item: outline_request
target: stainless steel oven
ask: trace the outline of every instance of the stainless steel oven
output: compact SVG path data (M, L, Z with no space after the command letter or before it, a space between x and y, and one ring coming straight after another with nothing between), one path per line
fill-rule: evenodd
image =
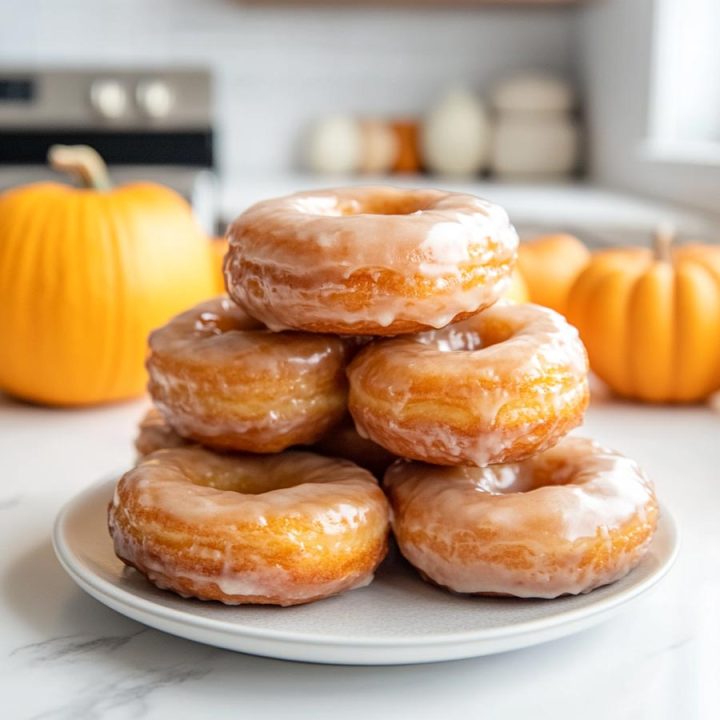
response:
M53 178L54 174L45 164L48 147L54 143L92 145L108 163L112 179L118 183L140 180L150 180L168 185L187 198L205 230L214 233L218 219L218 193L215 173L214 138L212 115L212 81L209 72L199 69L70 69L56 70L0 68L0 190L20 184Z

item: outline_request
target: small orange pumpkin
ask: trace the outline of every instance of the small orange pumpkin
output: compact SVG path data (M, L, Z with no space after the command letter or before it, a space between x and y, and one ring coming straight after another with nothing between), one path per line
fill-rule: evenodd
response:
M720 247L693 245L671 249L671 237L666 233L658 233L652 250L645 248L627 248L597 253L573 286L568 299L568 320L578 328L587 348L592 370L619 395L651 402L690 402L702 399L720 388Z
M117 400L141 394L146 382L144 364L147 334L182 309L214 294L215 287L209 244L184 200L168 188L144 182L111 190L105 164L91 148L55 146L48 155L53 167L79 175L86 187L79 189L56 183L39 183L7 191L0 198L0 388L18 397L48 404L77 405Z
M568 234L553 234L540 236L532 240L521 243L518 255L518 266L526 283L529 294L530 302L540 304L565 314L568 293L578 275L590 260L591 254L584 244L577 238Z

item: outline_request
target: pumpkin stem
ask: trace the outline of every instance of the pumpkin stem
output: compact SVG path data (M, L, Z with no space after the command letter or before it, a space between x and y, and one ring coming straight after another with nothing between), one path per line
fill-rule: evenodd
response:
M653 249L655 260L659 262L671 262L672 258L671 251L671 247L675 237L675 228L668 224L662 224L656 230L653 239Z
M48 162L53 169L70 174L80 181L82 187L97 190L109 190L112 186L107 167L99 153L90 146L82 145L71 146L63 145L52 145L48 151Z

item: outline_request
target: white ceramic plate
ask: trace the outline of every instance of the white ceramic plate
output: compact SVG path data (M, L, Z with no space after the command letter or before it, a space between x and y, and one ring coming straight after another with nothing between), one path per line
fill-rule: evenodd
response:
M655 539L643 563L623 580L586 595L549 600L529 600L456 596L426 583L396 554L385 561L371 586L312 604L287 608L260 606L231 607L216 603L188 600L155 588L135 571L127 568L115 557L106 527L106 512L115 481L104 481L80 493L59 512L52 540L60 562L76 583L99 601L130 618L169 633L203 643L242 652L285 659L326 663L381 665L442 661L490 654L528 646L571 634L596 624L657 583L671 567L677 552L677 531L671 515L664 509Z

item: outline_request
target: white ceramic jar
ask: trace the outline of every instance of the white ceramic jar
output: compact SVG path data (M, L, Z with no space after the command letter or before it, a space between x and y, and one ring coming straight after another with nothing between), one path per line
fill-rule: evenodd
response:
M573 116L574 97L568 83L552 76L535 73L526 73L512 78L498 85L492 96L494 119L493 139L490 162L490 169L495 176L501 179L536 180L553 180L568 176L577 168L579 151L579 128Z
M470 91L460 86L450 90L426 118L423 124L421 134L421 150L423 165L429 171L445 175L468 176L478 173L486 164L489 142L490 127L485 108L479 99Z
M362 134L360 126L356 119L350 116L337 115L328 117L316 122L309 130L304 149L304 164L309 170L321 174L350 174L356 172L360 164L362 153Z

